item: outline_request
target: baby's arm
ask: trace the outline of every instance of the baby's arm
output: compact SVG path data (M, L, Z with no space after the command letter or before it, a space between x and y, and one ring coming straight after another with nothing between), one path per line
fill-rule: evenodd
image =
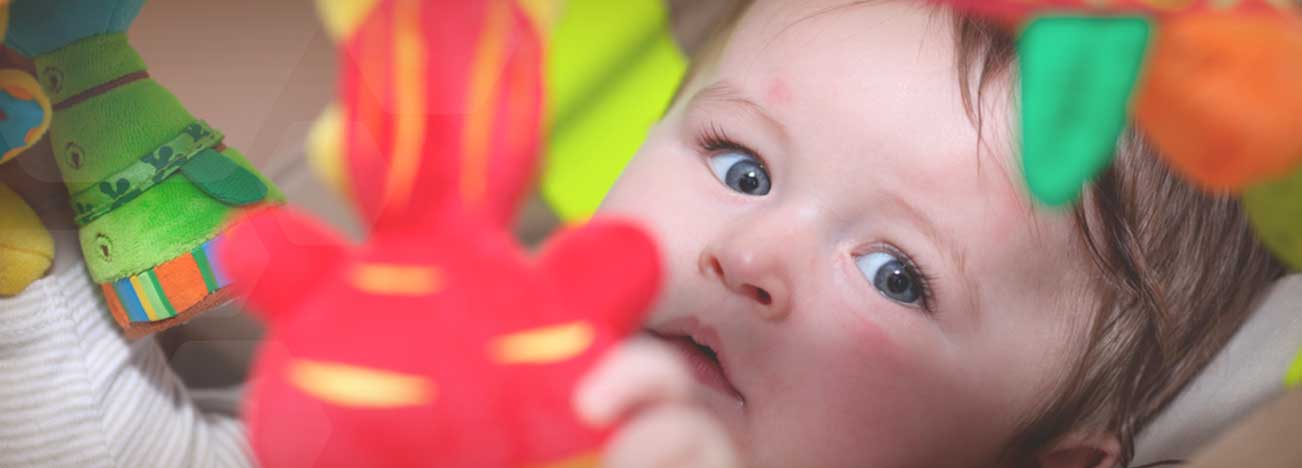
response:
M59 248L60 260L54 274L35 283L20 296L0 302L0 466L76 466L167 467L250 466L243 426L229 408L219 411L204 408L181 383L152 337L126 341L97 285L86 275L72 231L63 231ZM55 108L56 132L65 136L55 148L64 170L65 182L84 185L95 181L78 179L76 169L98 167L111 170L124 165L111 153L139 156L163 143L147 136L162 132L169 138L182 130L159 128L173 122L188 123L194 119L167 91L150 80L122 35L140 7L141 0L21 0L14 5L9 45L36 58L43 85L62 105ZM122 262L123 249L160 249L159 243L143 241L155 236L140 235L135 238L115 238L116 243L84 250L104 265ZM145 219L133 233L146 234L169 221L156 211L154 219ZM99 226L85 225L81 237L100 231ZM217 148L230 156L234 150Z
M35 283L17 297L0 300L0 448L0 467L240 467L251 465L242 425L234 415L208 411L193 402L189 393L171 369L153 337L127 342L77 258L73 262L60 261L62 268ZM76 245L64 232L60 255L75 255Z

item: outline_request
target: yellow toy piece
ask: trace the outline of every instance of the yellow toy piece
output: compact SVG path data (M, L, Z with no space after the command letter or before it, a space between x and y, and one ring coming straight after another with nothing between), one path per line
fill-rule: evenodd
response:
M52 264L54 251L54 243L48 231L44 228L36 214L13 190L0 183L0 296L9 296L18 294L32 282L42 277Z
M43 276L53 262L53 241L36 214L16 192L0 183L0 296L16 295L25 289L29 284ZM39 141L50 126L52 113L50 103L35 78L19 69L0 70L0 164L9 161ZM9 1L0 0L0 41L7 29Z

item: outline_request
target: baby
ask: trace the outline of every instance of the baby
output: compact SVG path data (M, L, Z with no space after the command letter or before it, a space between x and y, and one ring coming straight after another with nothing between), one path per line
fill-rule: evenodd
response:
M666 392L649 371L609 370L590 385L618 396L601 410L657 407L656 402L703 405L707 420L682 412L680 426L694 424L708 435L711 420L724 427L745 466L782 468L1015 466L1110 468L1128 463L1135 435L1206 364L1248 315L1252 301L1282 270L1253 237L1235 200L1202 196L1172 176L1135 132L1119 141L1117 166L1098 177L1076 209L1056 210L1033 204L1022 184L1016 149L1015 49L1007 32L921 1L761 0L748 4L698 59L680 93L605 201L601 211L642 220L660 239L668 272L665 289L645 332L685 356L697 384L687 393ZM651 443L622 456L617 443L611 458L645 460L676 451ZM675 439L672 418L660 417L661 438ZM698 438L693 442L702 452L730 450Z

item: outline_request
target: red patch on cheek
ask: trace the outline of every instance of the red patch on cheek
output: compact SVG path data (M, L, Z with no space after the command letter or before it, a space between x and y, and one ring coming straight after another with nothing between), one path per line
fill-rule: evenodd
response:
M791 90L784 81L777 79L772 82L768 88L767 97L769 102L774 105L786 105L791 99Z
M897 345L888 332L884 329L882 324L870 319L862 319L847 329L851 331L850 337L863 356L872 356L878 359L884 356L893 356L898 352Z

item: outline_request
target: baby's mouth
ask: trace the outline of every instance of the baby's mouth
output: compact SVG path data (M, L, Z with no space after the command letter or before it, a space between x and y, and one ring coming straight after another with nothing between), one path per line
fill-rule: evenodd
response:
M705 386L737 400L740 404L745 402L744 397L733 385L729 378L718 349L702 342L713 344L717 342L717 338L710 339L704 336L696 336L685 332L681 334L664 332L648 329L647 333L654 337L667 343L682 357L689 367L690 372L697 381ZM701 335L712 335L706 332Z

